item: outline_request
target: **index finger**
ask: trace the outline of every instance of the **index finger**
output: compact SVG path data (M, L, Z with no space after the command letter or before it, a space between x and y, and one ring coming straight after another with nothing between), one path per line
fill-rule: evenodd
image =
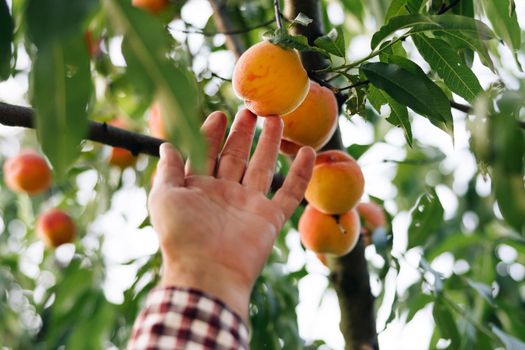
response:
M153 184L153 189L165 185L176 187L183 186L185 180L183 159L177 150L169 143L163 143L160 147L159 154L160 152L160 160L157 166L157 172Z

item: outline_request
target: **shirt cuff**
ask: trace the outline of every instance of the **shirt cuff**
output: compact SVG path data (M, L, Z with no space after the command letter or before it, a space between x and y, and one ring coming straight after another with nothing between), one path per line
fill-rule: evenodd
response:
M158 287L150 291L144 308L136 320L128 346L128 350L147 349L226 349L230 350L248 349L248 329L240 317L229 309L222 301L195 289L169 286L171 287Z

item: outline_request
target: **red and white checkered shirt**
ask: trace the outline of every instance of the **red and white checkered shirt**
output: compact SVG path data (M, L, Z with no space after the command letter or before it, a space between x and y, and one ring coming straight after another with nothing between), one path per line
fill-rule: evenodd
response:
M228 309L222 301L209 296L198 290L188 288L170 287L160 287L152 290L147 298L145 307L136 320L133 329L132 335L128 344L128 350L180 349L199 350L217 349L222 350L248 350L248 329L239 316Z

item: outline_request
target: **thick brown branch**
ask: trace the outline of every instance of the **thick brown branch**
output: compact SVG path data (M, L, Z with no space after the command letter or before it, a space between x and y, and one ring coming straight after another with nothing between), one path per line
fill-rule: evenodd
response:
M159 155L159 147L164 141L156 138L114 127L104 123L90 121L88 134L86 139L112 146L124 148L129 150L135 154L141 153L158 157ZM33 109L26 107L12 105L0 102L0 123L9 126L16 126L28 128L34 128L34 113Z
M235 30L235 29L229 16L230 16L227 9L227 0L210 0L210 3L213 9L213 15L215 23L220 32L231 32ZM237 58L244 52L246 48L244 43L241 38L238 34L226 36L226 45L230 51L234 53Z
M358 243L351 253L335 260L331 266L331 281L338 296L341 310L341 322L340 327L346 342L346 349L358 350L365 349L379 349L378 345L374 313L374 299L370 289L368 268L364 253L365 247L361 238Z
M341 311L341 328L346 344L345 348L349 350L378 349L377 336L375 321L374 300L370 287L370 280L367 263L364 254L364 246L360 241L358 245L349 255L336 259L332 265L331 278L333 286L337 293ZM323 28L320 0L285 0L285 14L287 18L294 18L301 12L313 20L309 26L294 26L293 31L297 34L305 35L311 44L318 37L323 35ZM329 63L315 52L301 52L301 58L304 66L310 72L318 71L326 67ZM345 149L338 129L324 149ZM337 94L339 106L344 102L343 94ZM323 81L323 76L314 76L310 73L310 78L319 81Z

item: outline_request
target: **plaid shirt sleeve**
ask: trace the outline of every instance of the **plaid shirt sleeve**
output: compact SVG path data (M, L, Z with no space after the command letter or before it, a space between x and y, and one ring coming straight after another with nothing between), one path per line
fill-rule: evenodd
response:
M147 298L145 307L136 320L133 329L132 335L128 344L128 350L181 349L204 350L212 349L227 350L248 350L248 331L246 326L238 315L229 310L223 302L207 295L198 290L188 288L170 287L160 287L152 290Z

